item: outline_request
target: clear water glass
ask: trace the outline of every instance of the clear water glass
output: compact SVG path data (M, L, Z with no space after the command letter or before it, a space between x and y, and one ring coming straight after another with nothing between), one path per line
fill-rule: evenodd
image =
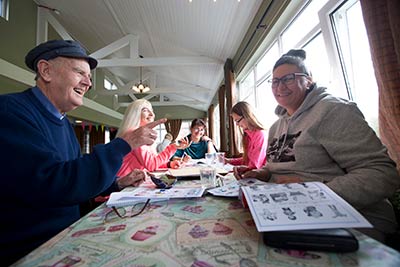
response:
M216 154L216 167L219 168L223 169L225 164L225 152L219 152L217 153Z
M216 179L216 169L210 166L208 166L200 169L200 178L202 187L207 188L211 188L215 187Z
M207 166L211 166L214 165L215 161L216 155L215 153L206 153L205 156Z

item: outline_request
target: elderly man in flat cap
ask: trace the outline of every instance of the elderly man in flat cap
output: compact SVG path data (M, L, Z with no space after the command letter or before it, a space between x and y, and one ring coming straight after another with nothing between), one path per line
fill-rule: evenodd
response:
M116 174L122 163L123 157L133 149L142 145L151 145L158 135L152 128L165 121L164 119L149 124L136 130L128 131L108 144L94 146L93 153L82 156L74 131L66 117L66 113L82 105L84 95L91 86L91 70L97 66L96 59L89 57L77 41L53 40L39 45L30 51L25 58L26 65L36 73L36 86L23 92L0 96L0 119L2 127L0 133L1 152L0 161L0 187L2 191L0 198L2 204L0 242L0 262L7 265L15 261L46 241L79 219L79 203L86 201L105 191L117 190L129 185L134 185L144 178L143 173L133 173L116 181Z

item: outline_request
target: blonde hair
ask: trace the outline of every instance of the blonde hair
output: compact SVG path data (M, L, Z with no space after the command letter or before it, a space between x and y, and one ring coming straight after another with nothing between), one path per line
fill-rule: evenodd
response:
M240 116L246 120L251 131L252 130L265 130L265 129L263 125L257 118L253 109L251 105L244 101L240 101L233 106L231 110L231 114L235 113L239 116ZM240 131L242 135L243 153L243 160L247 165L248 157L247 152L248 148L247 139L244 137L246 136L242 129L240 127Z
M253 109L251 105L244 101L240 101L233 106L231 110L231 114L234 113L244 118L248 123L252 130L263 130L265 129L263 125L257 118Z
M150 102L144 99L138 99L133 102L128 106L126 112L125 110L124 116L117 133L116 137L120 137L123 133L130 129L136 129L140 127L141 116L141 112L143 108L148 108L152 110L152 106Z

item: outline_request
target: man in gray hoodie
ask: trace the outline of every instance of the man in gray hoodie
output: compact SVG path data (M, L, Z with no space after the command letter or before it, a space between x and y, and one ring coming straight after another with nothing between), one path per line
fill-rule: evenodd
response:
M279 118L272 126L269 131L269 144L267 152L267 163L264 168L243 173L238 169L235 175L238 178L254 177L271 182L282 183L316 181L324 182L334 191L362 213L374 227L373 229L358 229L366 234L380 241L385 243L385 236L396 231L397 225L393 209L388 199L400 186L400 177L396 169L396 165L387 154L387 150L365 120L355 103L342 99L334 97L326 92L326 88L318 87L313 81L309 72L304 64L305 50L291 50L277 61L273 69L273 78L270 82L275 97L279 105L275 111Z

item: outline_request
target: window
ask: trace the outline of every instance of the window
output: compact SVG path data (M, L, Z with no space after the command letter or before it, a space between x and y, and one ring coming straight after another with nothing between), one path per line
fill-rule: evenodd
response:
M3 19L8 20L9 14L9 0L0 0L0 17L5 18Z
M291 13L294 7L298 9L297 15L291 17L283 15L280 17L288 21L278 21L274 29L277 34L271 34L264 42L270 44L264 55L255 65L248 76L239 82L239 100L254 99L255 104L261 115L260 119L268 128L275 117L272 107L276 104L270 89L264 81L270 78L273 65L280 55L293 48L304 48L307 53L306 64L310 69L314 80L320 86L327 87L328 92L335 96L355 101L372 128L378 133L378 91L371 58L369 44L362 16L359 0L311 0L301 7L294 5L295 1L291 1ZM251 91L255 88L255 92L251 96Z
M278 42L275 42L272 46L264 55L261 59L256 65L257 80L259 80L265 78L266 74L268 78L271 74L274 62L276 62L279 58L280 52L279 54L279 49Z
M220 127L226 127L221 125L220 124L220 119L219 108L219 104L217 104L214 109L213 119L214 123L213 128L214 129L213 136L214 137L213 140L215 143L216 147L220 150Z
M257 80L256 93L256 101L255 106L256 114L257 118L261 121L266 129L269 129L273 122L277 120L278 117L275 115L274 111L277 105L277 103L274 97L270 85L266 82L271 76L273 65L279 58L279 49L278 42L275 42L256 65Z
M319 33L309 42L302 48L307 52L306 59L306 65L308 66L314 81L318 84L316 85L327 87L328 91L334 95L338 96L331 85L333 78L331 74L332 72L327 55L326 50L320 48L324 46L324 42L323 37L321 33ZM343 90L344 94L340 97L346 97L347 95L345 90Z
M163 123L159 125L155 128L156 132L157 130L158 136L156 143L161 143L164 139L165 136L167 132L165 126L165 124Z
M105 139L105 144L109 143L110 141L110 132L108 128L106 128L104 129Z
M270 127L278 118L275 114L275 110L277 103L273 95L272 90L270 84L269 85L266 78L262 83L258 85L256 90L257 96L256 114L257 118L261 121L266 129L269 129Z
M104 88L107 90L117 90L117 86L113 83L107 78L105 78L104 81Z
M331 14L331 19L335 34L335 40L339 48L338 52L342 67L343 73L349 93L349 98L357 103L358 106L363 113L370 126L378 133L378 89L373 67L368 39L363 20L361 7L359 1L348 1Z
M302 47L301 43L304 43L304 38L307 38L308 33L318 26L319 22L318 15L317 15L320 8L329 0L315 0L310 2L300 12L290 25L286 29L281 35L282 49L284 53L293 48Z
M191 121L185 120L183 120L181 126L180 131L178 137L178 139L186 137L189 133L190 135L190 126L192 121L190 120Z
M255 104L254 83L255 85L254 78L254 71L251 71L243 81L243 82L240 83L240 87L239 96L240 101L245 101L254 106Z

